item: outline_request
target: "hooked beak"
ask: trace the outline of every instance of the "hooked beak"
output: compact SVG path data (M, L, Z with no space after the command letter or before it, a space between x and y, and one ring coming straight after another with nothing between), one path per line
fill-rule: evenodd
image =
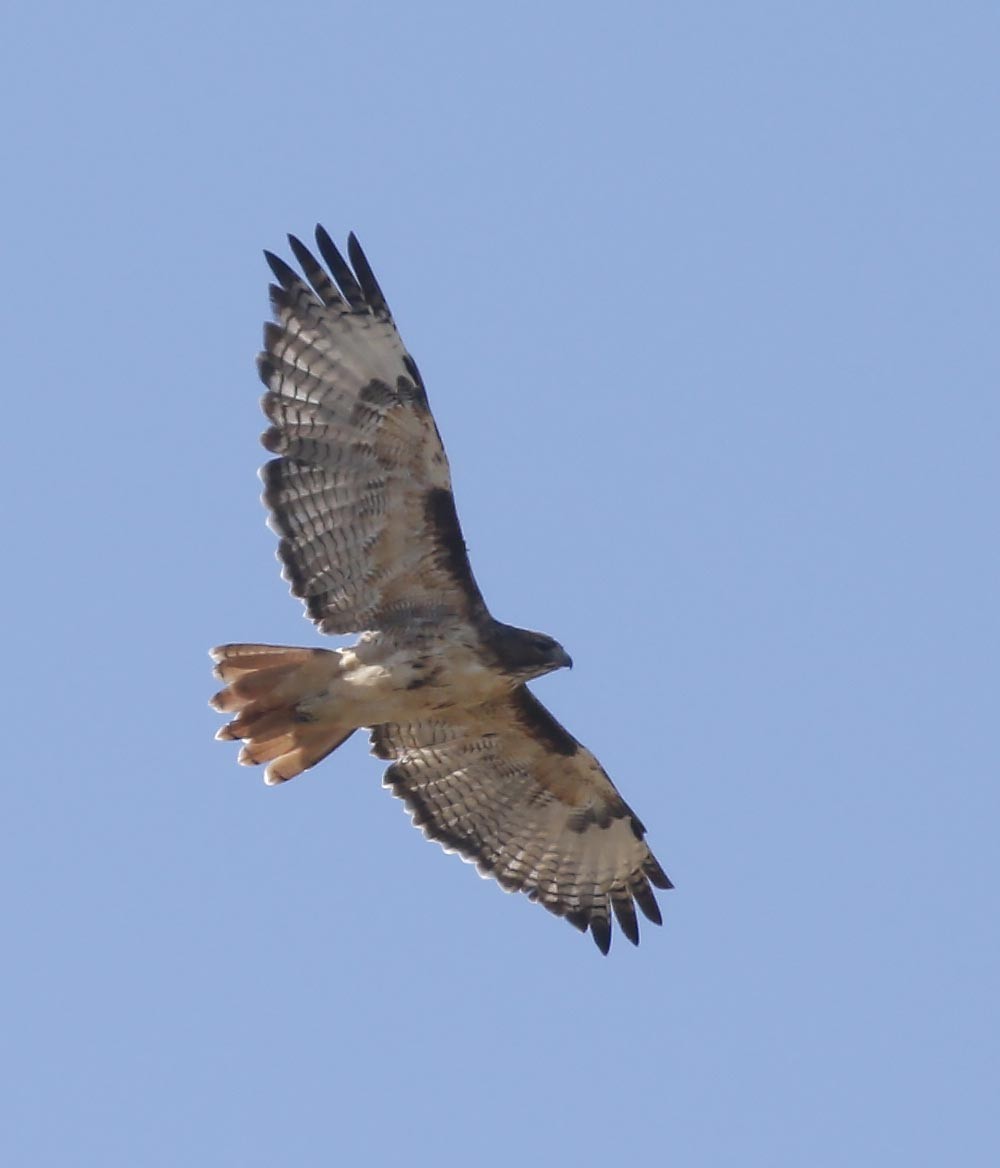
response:
M564 667L572 669L573 665L572 658L564 650L560 648L559 656L557 659L557 667Z

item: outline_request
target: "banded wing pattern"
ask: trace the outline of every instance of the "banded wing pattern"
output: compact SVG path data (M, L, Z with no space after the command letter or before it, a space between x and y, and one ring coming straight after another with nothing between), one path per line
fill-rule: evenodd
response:
M383 782L404 800L425 835L476 864L482 874L494 877L505 889L522 891L591 936L605 955L610 947L612 911L627 939L638 944L639 934L635 905L655 924L662 920L651 885L667 890L673 886L644 842L645 830L594 757L565 730L524 686L506 701L474 712L465 720L383 725L372 730L373 753L392 762Z
M271 524L280 536L279 555L293 593L305 602L309 616L324 633L340 633L426 621L482 620L486 611L468 565L452 496L448 464L417 367L404 348L383 295L355 236L349 237L349 266L323 228L317 228L317 246L327 268L295 237L288 237L305 279L277 256L265 253L276 280L269 290L276 322L265 325L264 350L257 361L261 378L268 389L261 405L272 424L261 440L277 457L262 469L265 502L272 512Z

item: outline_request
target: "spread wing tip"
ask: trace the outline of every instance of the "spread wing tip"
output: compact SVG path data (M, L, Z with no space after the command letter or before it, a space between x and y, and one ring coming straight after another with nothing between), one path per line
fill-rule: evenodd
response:
M643 866L643 872L652 884L663 890L672 890L674 885L653 855L649 853L648 858Z
M590 930L593 940L604 957L608 955L611 943L611 928L610 921L604 917L594 917L590 923Z
M275 278L286 291L294 284L300 281L300 277L289 264L274 253L265 249L263 253L265 259Z
M376 316L387 320L391 319L391 312L384 295L354 231L348 235L348 255L352 266L363 291L365 300Z

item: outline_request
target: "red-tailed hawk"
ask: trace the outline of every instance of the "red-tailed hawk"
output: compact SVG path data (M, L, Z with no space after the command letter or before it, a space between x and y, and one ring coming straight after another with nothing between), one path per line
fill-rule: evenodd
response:
M603 954L610 947L612 910L629 941L639 943L635 904L657 925L662 921L651 885L668 890L672 885L644 841L645 829L598 763L531 693L525 682L572 663L563 648L549 636L503 624L491 617L471 570L453 498L448 464L419 372L396 330L388 305L355 236L349 237L349 264L319 226L315 238L326 267L294 236L288 241L306 279L273 254L264 253L277 282L269 287L275 323L267 323L258 367L266 387L262 408L272 424L261 441L276 457L261 470L285 576L322 633L361 633L354 647L330 650L233 643L211 651L224 687L212 700L216 709L235 715L217 737L244 740L239 762L266 765L265 783L280 784L320 762L359 728L369 728L374 755L392 761L383 778L428 837L461 854L509 890L520 890L584 932L588 929Z

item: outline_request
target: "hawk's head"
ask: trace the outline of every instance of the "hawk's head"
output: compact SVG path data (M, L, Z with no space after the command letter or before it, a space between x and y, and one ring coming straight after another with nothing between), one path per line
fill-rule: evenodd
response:
M501 666L505 673L521 682L530 680L563 667L572 667L572 659L555 639L545 634L522 629L496 622L494 630L493 645Z

